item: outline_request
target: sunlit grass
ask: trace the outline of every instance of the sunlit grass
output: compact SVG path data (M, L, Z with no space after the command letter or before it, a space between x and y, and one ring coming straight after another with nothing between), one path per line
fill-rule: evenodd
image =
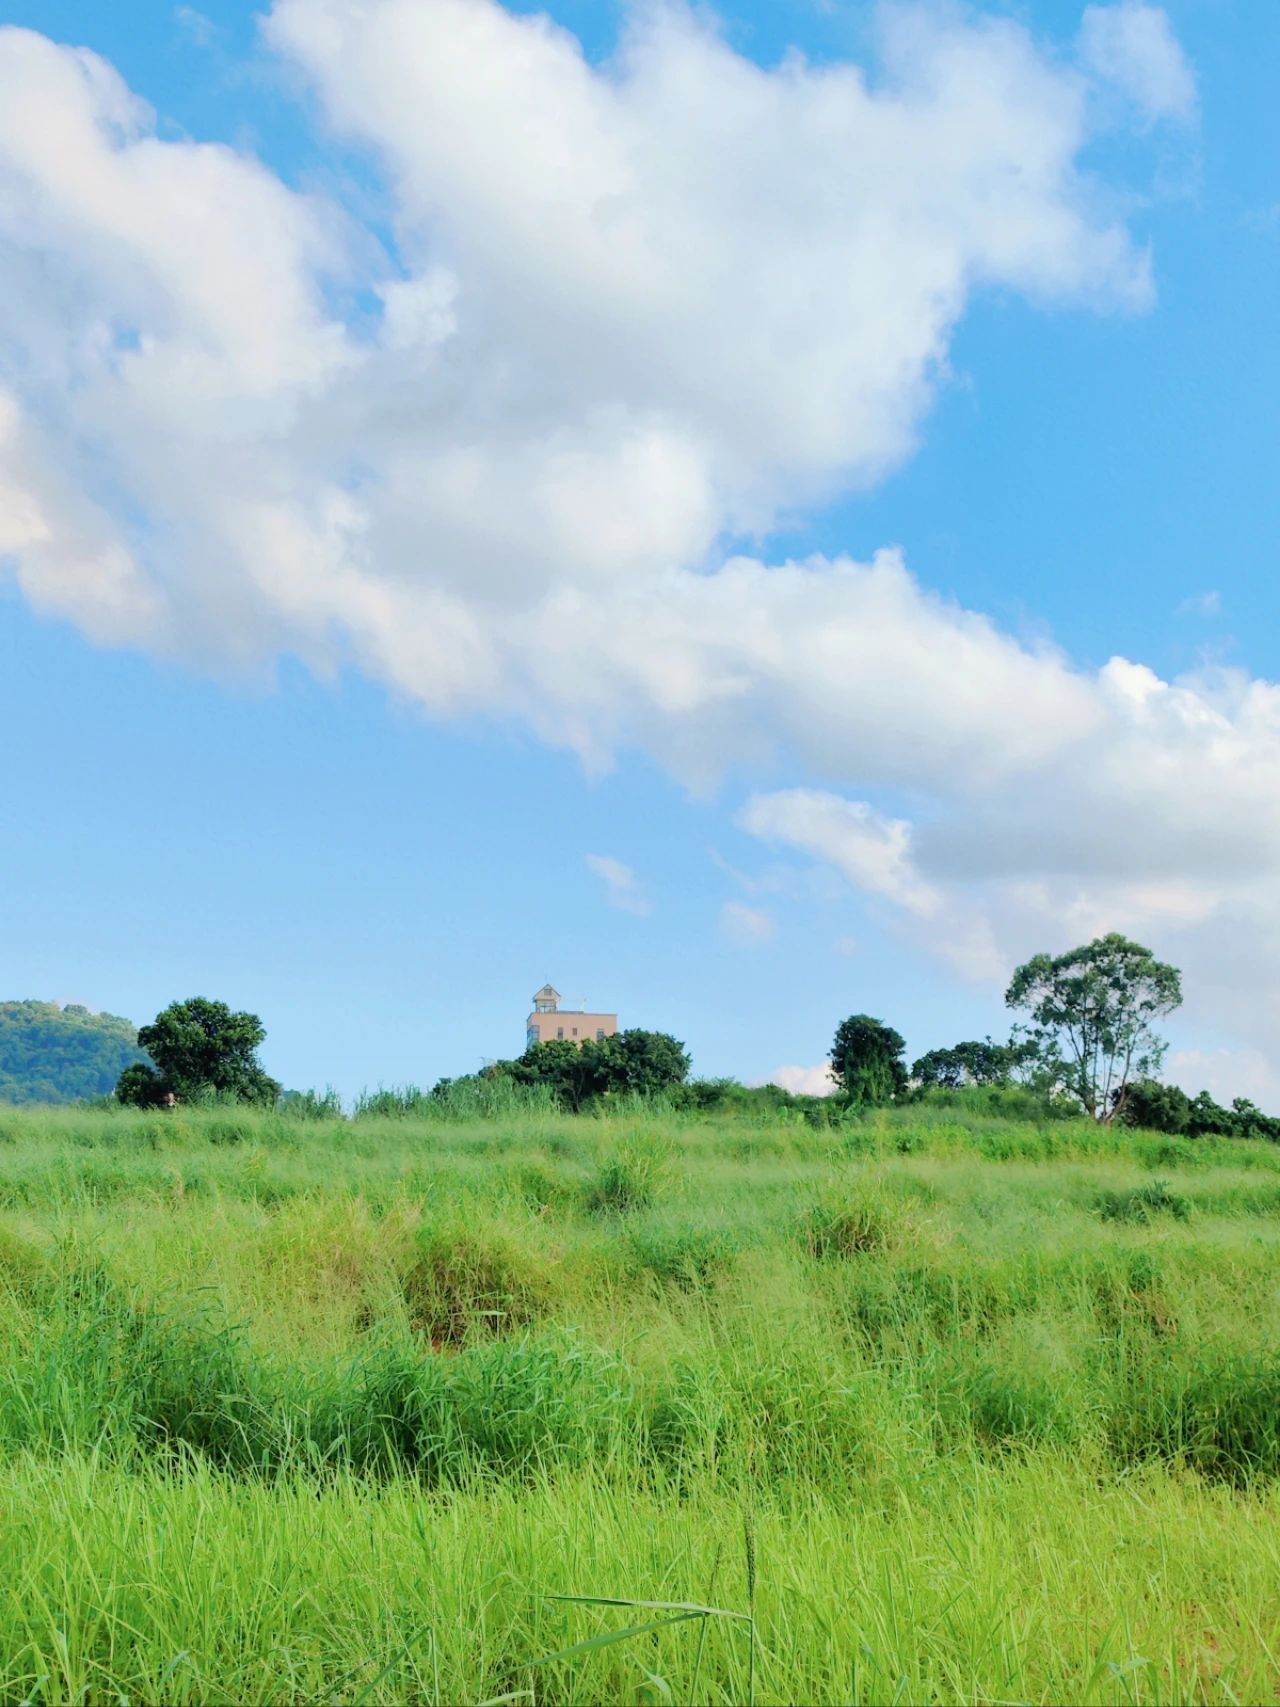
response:
M47 1700L681 1701L1239 1701L1273 1699L1280 1611L1280 1268L1280 1149L1262 1144L1182 1141L909 1108L843 1126L689 1119L643 1109L575 1121L546 1108L430 1119L412 1108L394 1118L347 1121L234 1111L0 1113L0 1519L10 1568L0 1595L0 1698Z

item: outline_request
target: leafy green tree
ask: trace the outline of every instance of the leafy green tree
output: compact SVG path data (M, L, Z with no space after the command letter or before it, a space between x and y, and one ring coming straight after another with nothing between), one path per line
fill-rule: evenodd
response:
M1151 1131L1186 1134L1191 1125L1191 1099L1180 1088L1143 1076L1130 1084L1119 1118L1122 1124Z
M1041 1062L1056 1073L1064 1089L1078 1101L1091 1118L1107 1122L1123 1112L1133 1078L1155 1076L1168 1046L1155 1034L1154 1023L1174 1010L1182 1000L1180 973L1172 966L1158 961L1150 950L1114 932L1058 957L1041 953L1015 971L1005 996L1008 1007L1029 1012L1031 1023L1025 1038L1034 1045Z
M690 1066L690 1057L683 1044L669 1034L638 1028L631 1028L585 1048L594 1048L600 1059L608 1091L644 1095L660 1094L686 1081Z
M669 1034L634 1028L601 1040L589 1039L580 1044L557 1039L532 1045L516 1061L498 1063L487 1071L506 1074L521 1084L550 1086L562 1103L570 1109L580 1109L597 1098L611 1094L657 1095L686 1082L690 1061L684 1046Z
M212 1094L248 1103L274 1103L281 1093L281 1086L264 1072L256 1053L266 1034L258 1015L233 1011L224 1003L201 997L171 1004L137 1034L155 1069L132 1069L121 1076L116 1093L119 1100L143 1105L163 1102L169 1093L186 1102Z
M830 1054L833 1076L854 1106L872 1106L887 1103L904 1094L908 1087L908 1075L904 1061L905 1041L897 1031L871 1016L860 1014L845 1019L837 1029Z
M516 1062L500 1064L518 1084L549 1086L564 1106L577 1111L608 1088L603 1064L593 1039L580 1046L569 1040L554 1039L531 1045Z
M996 1044L989 1037L984 1040L961 1042L949 1048L934 1049L918 1059L911 1068L911 1078L923 1087L958 1089L968 1085L1002 1085L1010 1082L1014 1069L1025 1052L1025 1047L1016 1043Z

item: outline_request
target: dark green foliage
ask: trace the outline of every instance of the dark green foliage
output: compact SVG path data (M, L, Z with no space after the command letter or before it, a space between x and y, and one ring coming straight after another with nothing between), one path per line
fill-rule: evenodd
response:
M1164 1084L1151 1078L1141 1078L1131 1084L1118 1117L1123 1124L1147 1130L1171 1133L1188 1133L1191 1113L1191 1100L1178 1087Z
M837 1029L830 1054L833 1076L853 1107L882 1105L902 1096L908 1088L908 1076L904 1062L905 1042L901 1035L875 1018L864 1014L848 1017Z
M1029 1013L1034 1029L1024 1041L1035 1045L1040 1057L1090 1117L1108 1121L1123 1110L1132 1078L1151 1076L1159 1067L1166 1047L1153 1031L1153 1023L1173 1011L1181 1002L1180 973L1172 966L1159 962L1150 950L1114 932L1060 956L1038 955L1016 970L1006 993L1006 1005Z
M1027 1046L1023 1044L995 1044L988 1036L985 1040L962 1042L948 1048L939 1048L928 1052L913 1064L910 1077L923 1088L935 1087L954 1090L970 1086L994 1086L1008 1084L1015 1067L1027 1058Z
M257 1015L233 1011L224 1003L199 997L171 1004L138 1033L138 1041L154 1061L154 1070L135 1068L121 1076L116 1089L117 1100L139 1106L154 1106L173 1096L186 1103L218 1098L253 1104L275 1104L282 1089L262 1068L256 1053L266 1034Z
M1121 1122L1132 1127L1199 1138L1209 1136L1262 1139L1280 1143L1280 1119L1265 1114L1246 1098L1236 1098L1229 1109L1218 1104L1206 1090L1192 1098L1178 1087L1143 1078L1130 1086L1119 1113Z
M1149 1183L1131 1190L1106 1192L1099 1199L1099 1213L1103 1220L1146 1223L1158 1214L1167 1214L1179 1221L1188 1219L1191 1211L1189 1201L1182 1195L1172 1191L1162 1181L1154 1180Z
M30 1001L0 1002L0 1102L23 1104L56 1104L109 1095L122 1071L131 1064L145 1062L132 1022L110 1014L95 1014L82 1006Z
M679 1092L687 1078L690 1062L686 1047L669 1034L634 1028L601 1040L589 1039L578 1045L569 1040L556 1039L530 1046L517 1060L496 1062L481 1073L465 1079L441 1079L430 1093L437 1102L457 1101L463 1093L481 1092L485 1085L511 1084L550 1095L561 1108L577 1113L602 1100L627 1096L653 1097Z
M658 1095L685 1082L691 1061L684 1045L669 1034L632 1027L595 1044L594 1048L602 1059L607 1093L649 1096Z

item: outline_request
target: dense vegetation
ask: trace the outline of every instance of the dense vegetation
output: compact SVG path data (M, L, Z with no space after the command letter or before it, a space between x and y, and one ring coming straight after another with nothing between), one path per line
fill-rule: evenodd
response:
M94 1013L82 1006L27 1000L0 1003L0 1102L54 1104L109 1095L124 1068L144 1059L134 1026L127 1020L107 1013Z
M282 1095L282 1086L266 1074L256 1054L265 1037L265 1028L256 1014L234 1011L220 1001L197 997L170 1004L137 1035L150 1060L127 1068L114 1088L118 1101L132 1106L149 1107L220 1099L236 1103L274 1105Z
M0 1356L0 1496L11 1568L0 1592L0 1696L15 1700L405 1701L1256 1701L1272 1698L1280 1649L1280 1148L1246 1139L1189 1141L1086 1120L1021 1123L976 1112L988 1090L858 1115L825 1129L756 1103L729 1116L675 1115L639 1100L587 1118L548 1107L545 1092L503 1084L480 1117L468 1096L429 1098L396 1120L253 1109L0 1111L0 1286L8 1331ZM564 1595L697 1604L706 1614L588 1603Z

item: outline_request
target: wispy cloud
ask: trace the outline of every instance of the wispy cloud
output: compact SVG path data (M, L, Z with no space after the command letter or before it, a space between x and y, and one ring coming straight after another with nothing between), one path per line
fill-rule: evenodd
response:
M605 885L607 900L611 906L638 916L647 916L652 910L652 903L645 894L633 868L611 856L590 853L585 856L587 866Z
M1176 614L1183 616L1216 616L1221 613L1222 601L1220 592L1216 590L1208 590L1199 594L1191 596L1181 601L1176 608Z
M772 940L775 934L775 923L773 918L766 910L754 908L738 901L730 901L725 903L720 912L720 928L725 937L739 947L754 947Z
M206 48L212 45L217 34L217 28L213 21L193 6L184 4L175 7L173 16L197 47Z

